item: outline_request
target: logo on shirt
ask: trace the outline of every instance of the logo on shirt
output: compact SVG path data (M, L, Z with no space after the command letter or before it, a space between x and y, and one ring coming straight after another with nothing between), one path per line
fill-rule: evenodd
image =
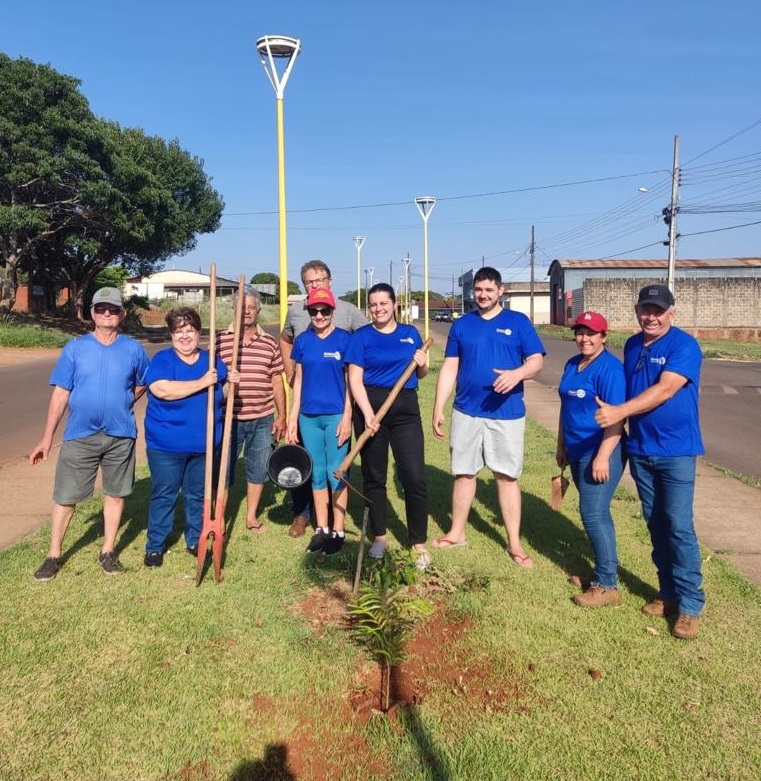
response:
M508 336L512 335L512 330L508 328L502 329L498 328L497 330L496 328L496 332L500 334L505 334L503 335Z
M403 343L414 344L414 341L412 337L409 337L405 338L401 338L399 343Z
M662 357L651 357L649 362L659 365L663 366L666 362L666 357L664 356L660 356Z
M340 351L331 352L327 351L323 353L323 357L326 358L332 358L338 361L340 361L342 356L341 355Z
M583 389L570 389L566 392L568 396L575 397L582 399L586 397L586 391Z

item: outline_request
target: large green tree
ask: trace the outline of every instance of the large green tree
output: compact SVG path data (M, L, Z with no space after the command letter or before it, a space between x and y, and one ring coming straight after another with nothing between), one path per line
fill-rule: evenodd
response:
M170 256L186 253L195 246L198 234L212 232L218 228L224 204L203 169L203 161L182 149L176 140L168 142L133 128L125 128L93 116L77 89L79 82L26 60L0 59L0 108L6 101L3 78L18 102L28 101L31 94L52 83L67 100L57 104L51 88L51 116L47 118L52 131L42 134L27 126L40 118L38 114L17 113L12 122L14 134L0 165L0 259L8 266L12 286L17 285L17 269L22 268L34 277L68 286L72 316L82 317L83 295L97 274L115 263L135 274L148 275ZM32 202L29 188L41 191ZM55 144L55 129L64 141ZM66 154L54 154L60 147Z

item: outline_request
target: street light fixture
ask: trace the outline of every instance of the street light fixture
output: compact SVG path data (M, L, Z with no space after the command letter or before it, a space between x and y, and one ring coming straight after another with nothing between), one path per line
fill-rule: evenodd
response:
M275 91L277 112L278 187L279 241L280 323L281 330L285 323L288 305L287 242L285 184L285 164L283 118L283 100L284 90L296 59L301 49L300 39L276 35L266 35L256 40L256 47L266 73ZM284 63L284 70L278 72L277 61Z
M357 253L357 308L361 309L361 250L366 238L365 236L354 236L353 241L355 245Z
M425 339L427 340L429 336L429 286L428 263L428 220L433 209L436 203L436 197L432 196L421 196L415 198L415 203L423 219L424 225L424 323Z

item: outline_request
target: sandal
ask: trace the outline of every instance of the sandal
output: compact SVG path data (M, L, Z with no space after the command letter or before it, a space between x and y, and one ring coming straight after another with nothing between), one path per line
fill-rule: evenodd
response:
M250 525L246 524L246 529L256 534L262 534L266 529L265 524L261 522L257 522L256 524Z
M468 544L467 540L460 541L456 541L443 537L433 541L433 547L440 549L449 549L467 546Z
M528 569L533 567L533 562L531 558L527 555L522 555L515 553L508 547L506 550L507 555L509 556L513 563L522 568Z

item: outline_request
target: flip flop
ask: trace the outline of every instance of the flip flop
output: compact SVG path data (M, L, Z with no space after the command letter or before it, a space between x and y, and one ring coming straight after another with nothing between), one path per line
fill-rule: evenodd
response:
M261 534L265 532L266 528L264 523L258 522L257 524L251 525L246 524L246 529L256 534Z
M506 550L507 555L509 556L513 563L522 568L526 568L527 569L533 567L533 562L531 558L527 555L522 555L512 552L509 546Z
M443 537L433 541L432 545L436 548L445 550L455 548L467 546L468 542L465 540L459 542L451 540L445 537Z

